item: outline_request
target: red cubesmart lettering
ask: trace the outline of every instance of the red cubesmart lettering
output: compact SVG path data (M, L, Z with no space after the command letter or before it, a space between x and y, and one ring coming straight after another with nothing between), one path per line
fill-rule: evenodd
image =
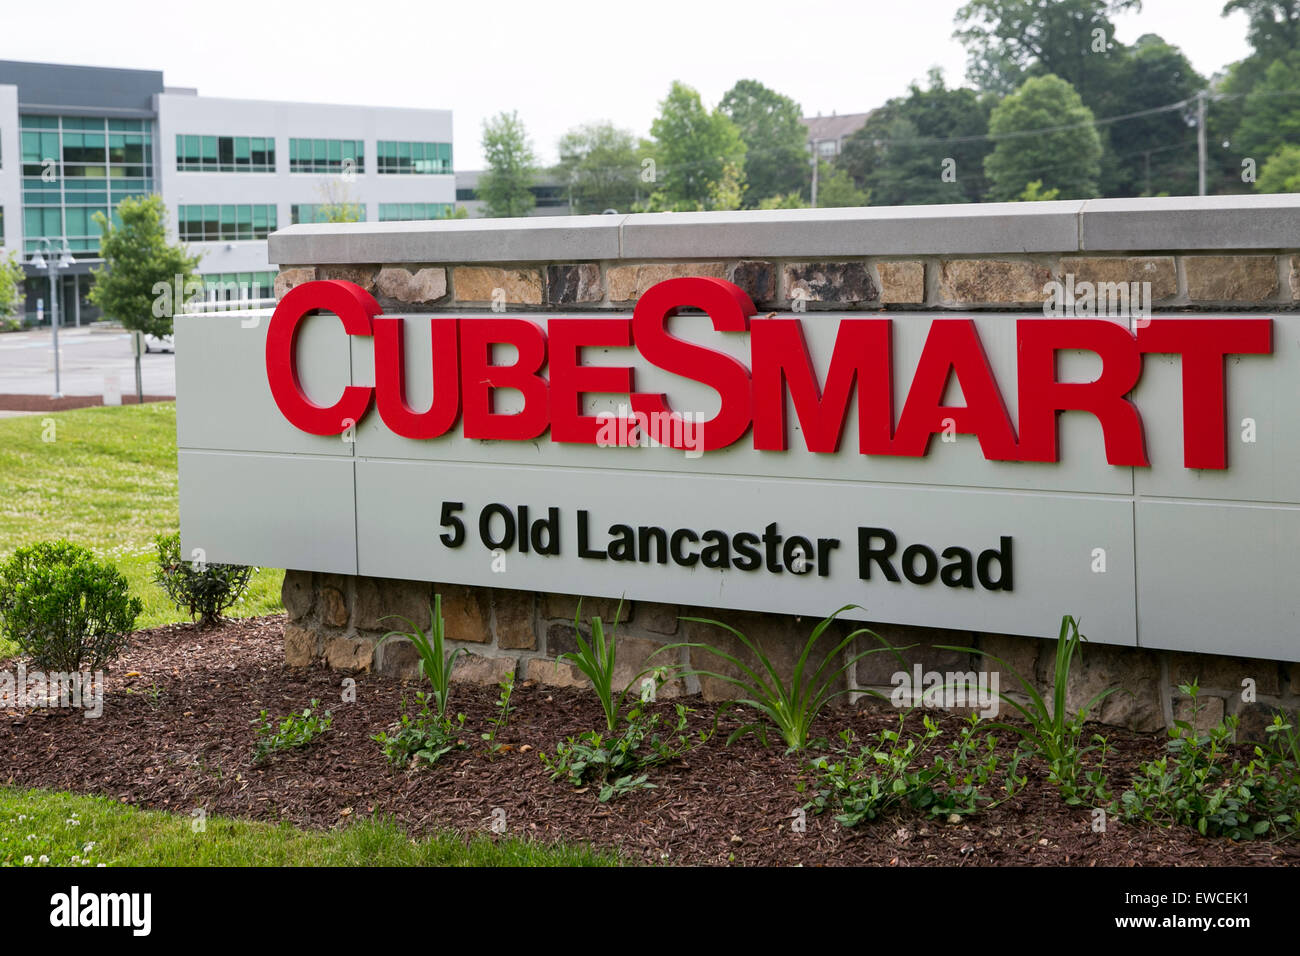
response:
M306 393L301 384L296 363L296 344L302 321L313 312L330 312L338 317L348 335L370 336L372 332L372 317L380 313L380 307L373 297L355 284L337 280L318 280L299 285L288 292L276 307L268 327L265 351L268 382L275 403L287 420L300 430L317 435L338 435L363 418L369 407L373 389L363 386L347 385L336 403L326 406L318 405Z
M1136 385L1143 368L1135 337L1125 327L1110 321L1094 319L1035 319L1017 320L1020 460L1054 462L1058 460L1058 411L1079 410L1093 413L1101 424L1107 461L1112 465L1148 466L1141 418L1135 405L1126 397ZM1102 371L1096 380L1083 383L1063 383L1056 379L1056 352L1068 349L1095 351L1102 359Z
M932 322L896 431L891 454L917 457L926 455L931 435L946 429L959 433L976 435L985 457L991 460L1015 460L1019 458L1014 432L1002 397L973 321L969 319L940 319ZM954 373L966 402L964 407L943 405L943 395Z
M635 343L641 355L650 363L666 371L694 379L717 391L722 403L716 416L698 425L702 451L716 450L734 443L746 433L751 423L750 371L742 362L724 353L677 338L666 331L667 320L685 307L696 307L708 313L715 330L722 332L744 332L748 327L748 319L756 310L748 295L732 283L709 277L678 277L655 284L637 301L632 318ZM674 413L664 394L633 393L630 400L633 410L661 421ZM662 444L684 449L685 438L673 428L672 433L654 437Z
M458 320L453 318L430 318L433 395L429 409L418 413L407 403L405 381L404 319L381 317L374 319L376 406L383 421L397 435L412 439L431 439L445 434L455 423L460 413L460 391L458 333Z
M632 319L616 318L553 319L548 324L550 412L551 441L595 444L602 424L598 418L582 414L582 396L587 393L608 393L628 395L633 391L634 372L630 367L582 365L580 349L591 347L629 347L632 343ZM626 426L616 434L628 434Z
M785 396L787 388L808 449L813 452L836 453L855 384L858 391L859 451L864 454L889 453L892 428L891 323L886 319L843 319L840 323L824 386L819 384L799 320L790 318L761 318L751 322L751 335L754 448L783 451L789 447Z
M1256 319L1164 319L1151 322L1137 332L1137 349L1143 353L1177 353L1181 355L1182 375L1184 464L1186 468L1226 469L1225 357L1230 354L1269 354L1272 350L1270 318Z
M546 379L539 374L546 361L547 347L546 334L540 325L530 320L518 318L474 318L459 320L461 368L463 394L464 436L472 439L527 440L540 436L548 426L548 392ZM522 393L525 406L517 413L498 413L494 407L494 395L498 389L513 389ZM491 363L493 345L513 345L518 353L515 361L507 366Z

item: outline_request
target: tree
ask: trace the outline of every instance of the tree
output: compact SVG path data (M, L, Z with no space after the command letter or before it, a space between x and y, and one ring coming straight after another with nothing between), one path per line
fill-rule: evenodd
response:
M182 309L184 303L202 292L202 283L196 271L201 257L191 256L183 245L172 245L167 240L167 210L161 196L155 194L143 197L122 199L111 222L100 212L93 217L102 234L100 251L105 265L93 273L95 281L87 297L108 316L119 321L125 329L159 337L172 334L174 314ZM137 397L142 401L139 360L136 355Z
M503 113L483 122L482 146L489 168L480 176L476 190L484 204L485 215L489 217L525 217L536 203L531 189L537 174L537 161L525 129L516 112Z
M1262 166L1256 185L1258 191L1264 193L1300 193L1300 145L1289 145L1283 147L1276 153L1268 158Z
M1196 72L1180 49L1149 33L1127 49L1119 63L1118 86L1125 91L1125 101L1114 106L1115 115L1136 113L1184 101L1188 104L1178 109L1138 116L1108 125L1105 133L1102 178L1102 193L1107 196L1137 196L1193 194L1196 190L1196 170L1195 94L1205 87L1205 80Z
M1234 12L1244 12L1248 19L1248 30L1247 37L1254 51L1253 56L1267 64L1300 48L1300 0L1229 0L1224 7L1222 13L1227 16Z
M610 208L627 211L639 200L641 163L635 135L608 122L600 122L582 125L566 132L559 142L560 162L556 170L558 178L569 185L572 209L578 214L599 214Z
M1300 145L1300 49L1271 63L1265 71L1261 80L1240 102L1240 122L1235 136L1236 149L1241 155L1259 160L1272 155L1286 145Z
M990 181L989 198L995 200L1015 200L1022 194L1030 182L1040 179L1045 189L1056 189L1064 200L1096 197L1102 147L1093 122L1093 115L1068 82L1054 75L1029 78L1017 92L1005 98L992 111L989 125L996 147L985 161L985 169Z
M845 170L836 168L823 161L819 166L818 174L819 178L817 200L818 207L824 208L855 207L868 205L871 195L869 190L859 189Z
M913 82L907 96L892 99L870 116L865 125L848 138L835 165L848 172L858 187L869 190L874 205L892 205L978 202L987 190L983 159L992 150L985 138L993 97L968 88L947 89L939 70L931 70L928 90Z
M723 112L706 110L697 91L675 80L668 95L660 105L660 113L650 125L654 140L655 190L646 206L651 210L697 210L736 208L743 197L746 148L736 125Z
M737 82L722 98L719 108L736 126L746 147L744 167L747 207L758 207L764 199L809 189L807 130L801 122L802 109L795 101L768 88L756 80L743 79Z
M18 311L22 302L22 290L25 273L17 257L17 253L13 252L6 258L0 258L0 324Z
M971 0L957 11L955 35L968 51L968 78L981 89L1006 94L1020 87L1028 76L1054 74L1073 85L1085 103L1094 109L1101 109L1108 94L1115 90L1115 54L1123 51L1114 37L1113 15L1142 7L1139 0Z
M325 223L345 223L361 221L363 214L363 208L352 196L350 190L344 182L329 180L318 187L323 201L319 211Z

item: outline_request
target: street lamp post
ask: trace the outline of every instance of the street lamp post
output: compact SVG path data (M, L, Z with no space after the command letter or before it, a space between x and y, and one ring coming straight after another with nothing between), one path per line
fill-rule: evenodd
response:
M53 353L53 365L55 376L55 388L53 398L62 398L61 387L61 374L58 338L59 318L57 300L56 281L58 270L70 267L74 262L69 250L66 238L60 240L62 248L56 261L52 239L42 237L39 241L42 247L33 254L31 264L36 270L47 270L50 284L50 299ZM48 263L42 250L49 253Z

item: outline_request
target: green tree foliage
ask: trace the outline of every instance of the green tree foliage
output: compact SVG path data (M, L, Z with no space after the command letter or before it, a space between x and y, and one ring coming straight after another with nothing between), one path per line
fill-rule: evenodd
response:
M735 124L746 147L744 170L746 186L745 205L750 208L759 207L764 200L796 192L805 192L809 189L808 134L800 120L802 112L798 103L754 80L745 79L737 82L722 98L718 109Z
M675 210L682 211L738 208L743 199L745 146L737 126L720 110L709 111L704 106L697 91L675 80L668 95L660 105L660 113L650 125L654 141L655 189L646 206L653 211Z
M105 265L94 272L95 280L88 298L108 316L117 320L128 330L158 336L171 335L173 314L181 308L173 291L180 288L187 297L191 288L202 285L196 272L201 256L191 256L183 245L172 245L167 240L167 209L160 195L124 199L118 206L112 223L100 212L94 218L102 233L101 250Z
M635 135L608 122L584 124L568 131L559 142L560 162L556 171L560 181L569 185L573 211L578 214L601 214L605 209L628 210L640 199L640 182L641 160Z
M1252 157L1259 161L1278 152L1284 145L1300 145L1300 50L1296 50L1284 57L1273 61L1265 71L1261 80L1240 101L1240 121L1235 138L1237 152L1246 157Z
M1111 17L1127 10L1140 8L1141 0L970 0L957 11L955 35L968 51L968 78L981 89L1006 94L1020 87L1028 76L1054 74L1074 86L1084 103L1097 110L1103 107L1115 84L1115 58L1111 55L1119 50Z
M1283 147L1263 164L1256 185L1257 191L1265 193L1300 193L1300 146L1289 145Z
M536 179L537 161L524 126L515 111L507 113L503 112L483 122L482 145L488 168L479 178L477 192L484 203L485 214L489 217L520 217L528 215L536 201L531 189Z
M1196 193L1197 179L1195 113L1194 95L1205 86L1205 80L1196 72L1180 49L1151 34L1141 36L1132 47L1126 48L1118 63L1117 83L1124 99L1113 104L1113 115L1136 113L1188 100L1186 107L1118 121L1099 131L1108 147L1103 158L1102 180L1103 192L1106 196L1183 195Z
M871 196L869 189L859 189L846 171L835 167L823 161L819 167L819 178L817 200L818 207L823 208L852 207L865 206L869 204Z
M1052 75L1029 78L1018 91L1002 100L991 112L989 127L997 145L984 164L990 182L989 199L1012 200L1019 198L1030 182L1041 180L1044 189L1056 189L1063 200L1096 197L1102 147L1093 122L1093 115L1067 81ZM1035 130L1053 130L1020 135Z
M6 258L0 258L0 320L7 319L18 311L22 303L22 291L25 274L15 251Z
M979 202L988 188L983 165L992 145L984 139L994 97L984 96L969 88L947 89L939 70L930 71L928 90L913 82L906 97L893 98L870 116L864 126L847 139L835 165L849 173L857 186L869 191L873 205L892 205Z

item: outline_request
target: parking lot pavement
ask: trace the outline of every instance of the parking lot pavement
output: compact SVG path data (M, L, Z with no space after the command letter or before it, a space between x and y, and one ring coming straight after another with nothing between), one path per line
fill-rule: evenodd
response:
M119 391L130 396L135 390L134 365L129 334L119 329L61 328L59 334L61 362L61 387L63 395L103 395L107 377L116 375ZM24 394L51 395L54 390L53 352L49 327L40 330L0 335L0 394ZM175 357L170 353L150 353L142 356L141 365L144 393L154 395L175 395Z

